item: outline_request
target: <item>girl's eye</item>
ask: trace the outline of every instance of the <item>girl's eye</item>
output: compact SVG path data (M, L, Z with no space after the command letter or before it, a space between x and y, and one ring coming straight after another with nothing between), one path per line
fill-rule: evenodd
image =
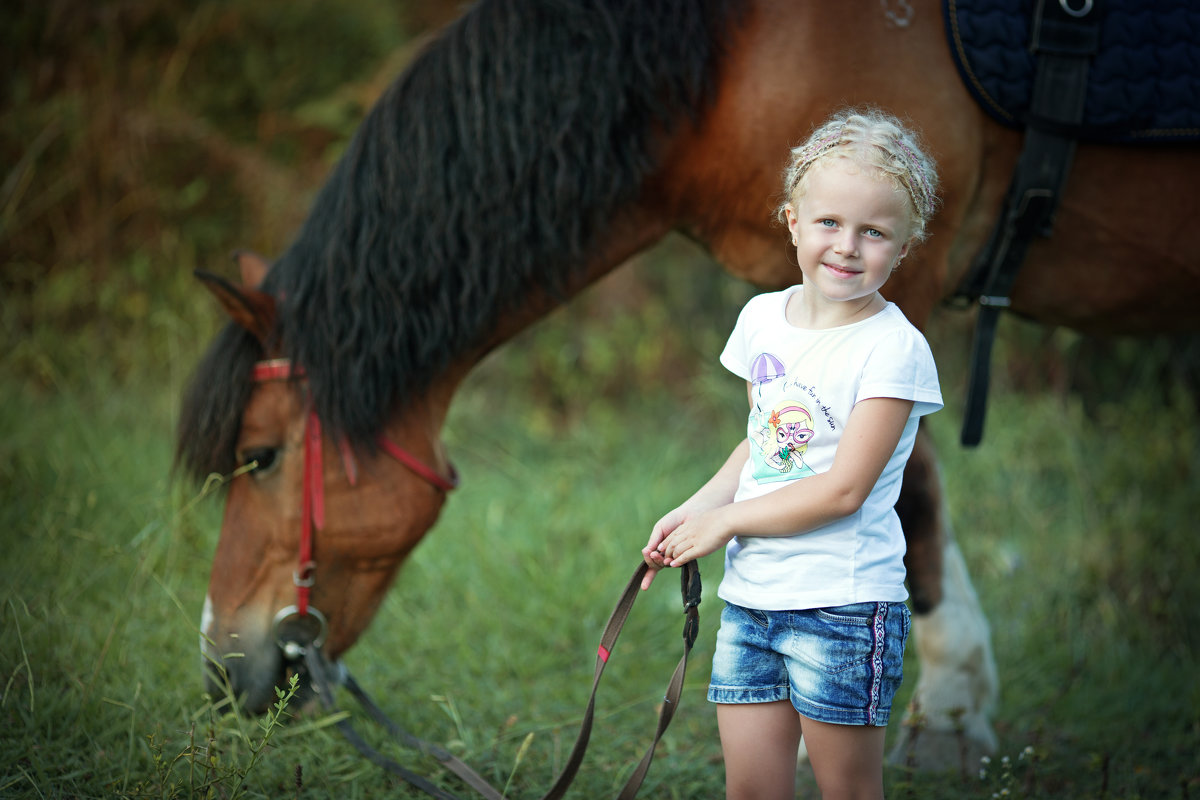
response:
M266 447L248 449L238 455L238 462L243 467L249 467L256 478L263 477L272 472L278 465L278 448Z
M836 223L830 219L824 219L820 220L818 224L824 227L829 228L836 227Z
M882 238L884 234L880 231L876 229L872 228L866 231L867 235L873 238Z

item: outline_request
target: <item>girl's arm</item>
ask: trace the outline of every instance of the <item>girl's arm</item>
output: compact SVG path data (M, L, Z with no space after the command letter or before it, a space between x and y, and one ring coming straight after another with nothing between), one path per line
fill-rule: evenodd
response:
M894 398L872 398L855 404L829 471L798 480L766 496L706 509L703 513L689 516L663 535L655 547L661 556L663 566L677 567L715 551L736 536L789 536L809 531L858 511L874 487L899 442L913 405L913 401Z

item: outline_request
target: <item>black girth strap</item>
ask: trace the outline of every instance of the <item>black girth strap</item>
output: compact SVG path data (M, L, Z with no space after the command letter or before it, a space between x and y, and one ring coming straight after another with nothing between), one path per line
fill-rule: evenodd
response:
M333 698L336 682L345 685L374 720L381 725L401 744L435 758L487 800L505 800L504 796L466 764L444 749L406 732L387 717L340 664L331 664L318 647L305 649L305 663L320 700L328 713L338 712ZM702 591L699 569L695 561L681 567L681 589L685 618L683 630L684 651L668 684L654 737L648 749L618 795L619 800L634 800L648 772L657 745L673 718L681 696L688 658L699 631L698 607ZM574 780L586 752L594 720L595 701L600 679L623 626L640 591L640 582L648 569L644 562L637 569L623 591L603 631L598 649L592 688L575 744L565 766L542 800L560 800ZM456 796L438 787L425 778L408 770L371 747L354 729L346 716L336 722L344 736L365 756L377 765L439 800L457 800Z
M1010 305L1010 292L1034 235L1050 236L1057 204L1070 169L1075 149L1075 133L1083 120L1089 65L1099 46L1100 0L1038 0L1033 25L1031 49L1038 57L1024 143L998 222L958 291L958 297L979 301L961 442L970 448L981 442L988 393L991 353L1000 312Z

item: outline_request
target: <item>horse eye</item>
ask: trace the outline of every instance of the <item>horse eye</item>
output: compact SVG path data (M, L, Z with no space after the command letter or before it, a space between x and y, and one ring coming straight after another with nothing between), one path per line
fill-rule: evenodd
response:
M260 448L254 448L244 451L238 459L242 466L254 465L251 470L257 477L265 475L272 471L277 464L278 448L264 447Z

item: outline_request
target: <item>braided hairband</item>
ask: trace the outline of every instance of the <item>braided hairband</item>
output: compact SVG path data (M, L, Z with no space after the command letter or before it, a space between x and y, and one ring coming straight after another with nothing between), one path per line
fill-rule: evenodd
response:
M897 176L908 192L920 217L925 220L932 216L934 210L933 191L920 158L902 139L893 139L908 161L902 174ZM812 164L825 152L841 144L849 125L843 124L837 129L818 140L803 147L799 153L798 164L806 165L803 170L797 170L797 174L789 189L789 195L794 191L802 176Z
M929 184L927 172L917 154L902 139L897 139L896 143L910 163L905 171L911 178L904 181L920 217L927 220L934 212L933 190ZM911 179L914 175L917 179L914 183Z

